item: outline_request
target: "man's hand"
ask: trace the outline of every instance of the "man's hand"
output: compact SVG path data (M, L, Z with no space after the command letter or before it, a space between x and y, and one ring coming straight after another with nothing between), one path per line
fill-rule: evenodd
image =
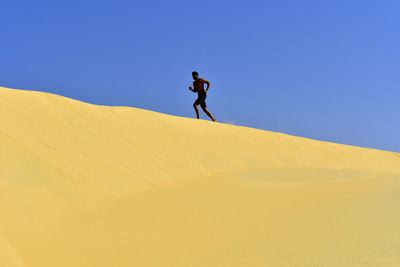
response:
M193 91L192 87L189 87L189 90L192 91Z

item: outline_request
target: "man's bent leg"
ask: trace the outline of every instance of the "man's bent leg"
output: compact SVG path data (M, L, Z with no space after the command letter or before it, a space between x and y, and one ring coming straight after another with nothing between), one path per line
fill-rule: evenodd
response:
M199 118L199 110L196 104L193 104L193 106L195 110L197 117L198 120Z
M212 121L216 122L216 120L208 110L207 107L202 107L203 111L212 119Z

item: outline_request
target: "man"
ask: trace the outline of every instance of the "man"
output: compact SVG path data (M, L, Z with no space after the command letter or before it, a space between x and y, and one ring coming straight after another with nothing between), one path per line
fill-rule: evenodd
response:
M196 71L192 71L192 76L194 81L193 84L194 89L191 87L189 87L189 90L193 92L197 92L198 93L198 97L194 103L193 105L196 112L197 118L198 120L199 118L199 112L198 105L200 105L203 111L215 122L216 122L216 120L208 110L207 107L205 100L210 86L210 82L204 79L200 78L199 79L199 75ZM204 84L207 84L207 88L205 90L204 88Z

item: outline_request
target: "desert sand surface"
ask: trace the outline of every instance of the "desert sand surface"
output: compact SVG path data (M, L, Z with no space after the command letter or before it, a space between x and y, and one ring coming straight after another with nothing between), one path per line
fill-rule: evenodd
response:
M0 214L0 266L54 267L59 266L348 266L400 266L400 157L398 153L324 142L273 132L195 119L178 117L130 107L103 106L90 104L49 93L11 89L0 87Z

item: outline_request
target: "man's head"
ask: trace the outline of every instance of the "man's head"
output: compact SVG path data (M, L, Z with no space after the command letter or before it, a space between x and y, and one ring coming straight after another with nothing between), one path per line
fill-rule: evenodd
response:
M194 71L193 70L192 75L193 79L196 80L200 77L199 76L198 72Z

